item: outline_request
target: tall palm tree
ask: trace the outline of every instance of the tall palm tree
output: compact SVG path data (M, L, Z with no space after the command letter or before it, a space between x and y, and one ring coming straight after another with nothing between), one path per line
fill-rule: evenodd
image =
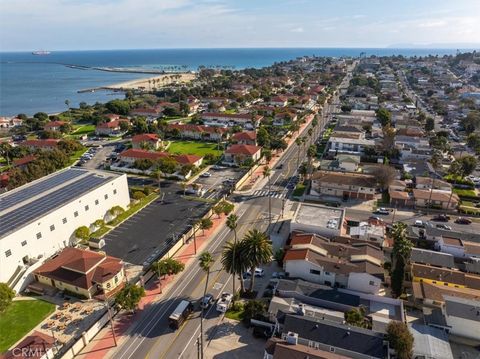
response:
M241 292L244 293L245 289L243 274L248 268L243 260L242 255L242 247L243 241L239 242L234 242L228 241L225 245L223 249L221 261L223 269L227 272L232 274L234 278L238 274L240 277L240 282ZM236 292L234 288L234 299Z
M234 244L232 250L233 250L232 257L232 268L235 268L236 262L235 264L236 255L235 250L236 252L237 242L237 231L236 231L238 224L238 216L232 213L227 218L226 224L229 229L234 232ZM234 298L235 298L236 289L235 286L235 276L236 274L234 270L232 273L233 274L232 283L232 287Z
M295 144L297 145L298 152L297 150L297 169L300 165L300 147L302 144L302 139L299 137L298 136L295 140Z
M312 175L313 171L312 164L313 158L315 158L317 153L317 149L316 145L310 145L307 151L308 163L308 170L307 175L310 174L310 176Z
M206 277L204 292L204 296L205 296L207 291L210 272L210 270L214 262L213 258L211 253L207 251L203 252L202 252L199 258L199 265L202 270L206 272L207 276ZM204 355L203 336L203 325L204 313L204 309L202 306L201 313L200 327L201 333L200 332L201 346L201 358L203 359Z
M263 169L263 176L264 178L268 178L268 190L269 194L268 196L269 214L269 225L270 227L272 222L271 209L271 180L270 182L271 174L271 170L269 166L267 164Z
M256 229L248 231L242 242L241 249L241 257L247 267L250 268L251 279L249 289L250 293L253 289L254 283L254 273L256 267L271 260L272 256L272 246L268 236L265 232L261 232Z

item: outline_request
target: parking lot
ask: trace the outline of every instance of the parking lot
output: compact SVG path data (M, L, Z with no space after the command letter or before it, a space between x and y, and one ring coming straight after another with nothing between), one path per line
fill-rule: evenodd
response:
M138 265L144 265L147 260L152 260L166 252L179 237L190 229L193 222L200 218L209 210L210 203L188 200L178 195L182 190L176 183L164 182L162 186L162 196L110 232L104 237L106 244L103 249L108 254L122 259L126 262Z
M211 175L208 177L200 175L195 181L194 183L201 185L204 190L205 188L206 192L204 197L209 198L218 198L219 194L225 192L245 174L245 170L237 168L225 167L218 167L212 166L205 172Z

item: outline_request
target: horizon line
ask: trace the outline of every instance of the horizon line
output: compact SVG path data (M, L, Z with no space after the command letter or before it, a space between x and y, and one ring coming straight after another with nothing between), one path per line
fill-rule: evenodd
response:
M320 46L280 47L275 46L253 47L174 47L152 48L133 48L89 49L59 49L46 50L52 52L80 52L103 51L124 51L155 50L249 50L254 49L258 50L265 49L296 49L300 50L305 49L348 49L371 50L480 50L480 44L476 45L477 47L469 47L471 46L463 47L444 47L446 46L433 47L433 45L424 45L428 47L415 46L413 43L411 47L403 46L396 47L392 45L380 47L356 46L333 46L324 47ZM22 53L35 51L39 51L38 49L22 50L4 50L0 49L0 53ZM475 44L462 44L465 45L473 45Z

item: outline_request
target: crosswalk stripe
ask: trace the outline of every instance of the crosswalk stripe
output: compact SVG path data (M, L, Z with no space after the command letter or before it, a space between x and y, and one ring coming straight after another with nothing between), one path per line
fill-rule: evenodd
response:
M286 198L286 194L284 191L280 192L276 191L260 190L258 190L253 192L252 196L261 197L283 198Z

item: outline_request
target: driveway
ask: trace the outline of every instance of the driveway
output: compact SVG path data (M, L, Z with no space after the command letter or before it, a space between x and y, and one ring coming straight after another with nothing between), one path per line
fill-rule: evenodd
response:
M239 169L238 168L222 167L219 169L214 169L212 167L206 171L212 175L209 177L199 177L193 182L200 185L207 191L204 197L209 198L217 198L231 187L222 183L228 179L233 179L232 183L236 182L245 174L245 170Z

